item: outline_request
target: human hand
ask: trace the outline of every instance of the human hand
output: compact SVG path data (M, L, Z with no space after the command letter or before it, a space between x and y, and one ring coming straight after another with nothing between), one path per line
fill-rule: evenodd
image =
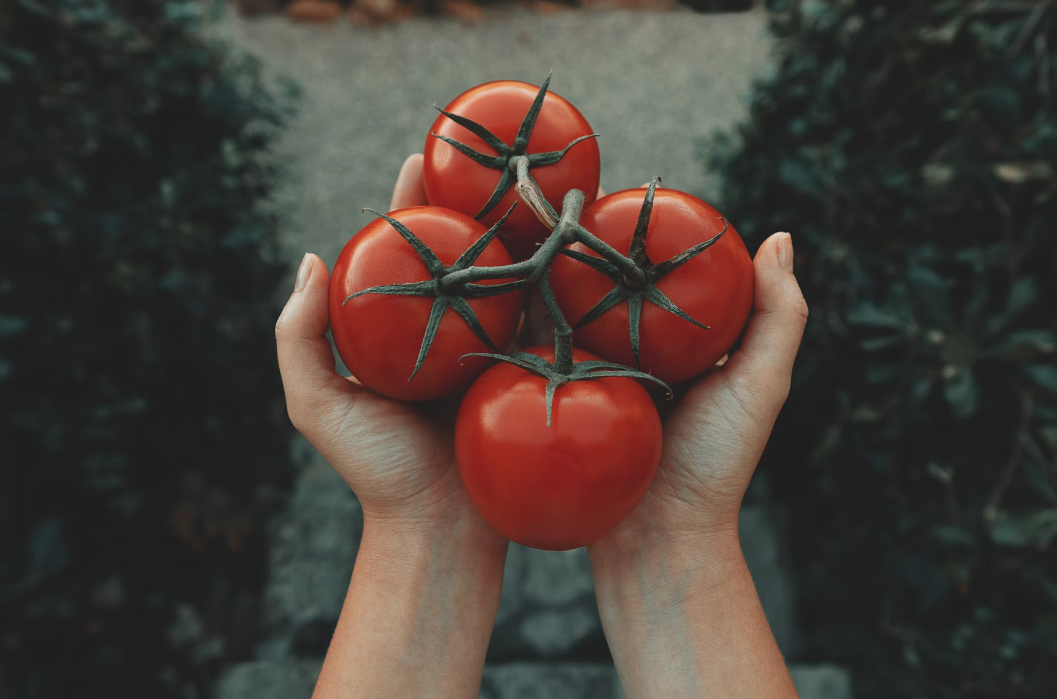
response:
M793 251L789 233L776 233L763 242L754 260L755 287L754 311L739 350L692 385L664 421L664 446L657 476L636 510L596 546L601 547L618 542L625 548L633 540L693 538L705 534L736 532L741 501L789 390L792 369L809 311L792 271Z
M624 549L631 539L677 538L713 532L736 532L738 511L746 489L789 390L792 367L809 311L792 271L793 251L789 233L776 233L763 242L754 261L754 312L739 350L700 378L679 398L677 406L664 418L664 447L655 482L634 511L596 547L620 543ZM528 345L553 343L553 326L537 289L531 289L525 325ZM600 187L597 197L605 196Z
M740 547L737 526L740 503L789 389L792 367L807 318L807 307L792 271L793 250L788 234L778 233L765 240L754 259L755 309L738 352L695 382L664 421L663 455L654 482L636 509L609 534L588 547L603 627L627 697L766 697L794 699L797 695L763 611Z
M309 252L302 261L294 290L276 326L278 357L291 421L346 481L361 501L367 526L379 525L408 527L425 532L460 527L494 548L507 544L487 526L474 509L461 484L455 464L452 430L457 402L438 401L427 404L409 404L387 399L363 387L352 377L345 378L336 373L334 356L328 337L328 269L320 259ZM426 204L421 182L421 156L412 156L401 170L389 210Z
M318 699L354 696L477 696L484 660L498 605L508 542L490 528L474 509L461 484L455 464L452 428L456 404L446 402L412 405L389 400L336 373L334 356L328 337L328 269L318 257L307 253L298 272L296 286L276 326L278 357L291 420L345 480L359 498L364 512L364 530L349 590L313 696ZM426 203L421 183L421 156L412 156L401 169L390 210Z

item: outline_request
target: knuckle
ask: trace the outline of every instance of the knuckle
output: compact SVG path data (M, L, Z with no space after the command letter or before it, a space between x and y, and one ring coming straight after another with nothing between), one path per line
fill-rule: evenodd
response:
M286 402L288 418L295 429L303 434L303 413L299 407L298 401L292 399L288 397Z
M774 398L776 407L779 411L782 408L788 399L791 391L791 377L787 375L782 381L777 382L775 389L775 394Z
M793 305L793 311L806 322L809 316L809 308L804 296L800 293Z
M281 314L277 320L275 326L275 337L277 342L282 342L286 332L285 324L286 326L285 314Z

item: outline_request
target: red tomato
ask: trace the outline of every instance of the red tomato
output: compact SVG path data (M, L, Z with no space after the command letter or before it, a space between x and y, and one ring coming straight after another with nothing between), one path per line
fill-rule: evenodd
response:
M455 440L458 465L463 484L480 513L502 535L522 545L549 550L568 550L599 540L632 511L647 490L655 474L661 454L662 434L658 413L648 393L635 379L619 377L575 381L558 387L553 398L552 423L548 428L545 400L546 379L514 365L500 362L475 381L464 398L457 417ZM525 351L553 361L552 348L534 348ZM574 361L597 359L585 352L574 350Z
M492 351L452 308L445 309L434 341L419 371L410 382L433 305L433 297L368 293L343 302L352 294L374 286L429 281L432 277L419 255L390 223L380 217L366 225L345 245L334 267L329 289L329 312L333 338L344 364L363 385L391 398L413 401L430 399L460 391L492 363L486 358L468 358L460 364L459 358L468 353ZM450 266L488 229L464 214L436 207L410 207L389 214L422 240L445 266ZM519 293L508 294L467 300L490 339L500 349L507 347L513 336L520 313ZM483 251L474 264L484 266L498 266L512 263L508 253L495 239Z
M744 244L733 227L728 227L722 239L655 283L655 287L692 318L711 329L702 329L646 300L641 306L639 368L672 385L693 378L715 364L731 347L743 331L753 305L754 279L752 261ZM646 253L652 264L659 264L723 231L724 223L715 209L692 195L666 188L657 190L646 238ZM604 274L576 260L560 255L554 262L550 279L556 297L569 323L575 326L616 284ZM582 214L581 225L623 254L628 253L646 192L645 188L616 192L600 199ZM635 367L630 340L629 304L624 301L574 332L574 344L611 361ZM569 249L599 257L580 243Z
M502 175L502 171L479 164L448 143L430 135L426 140L424 155L424 184L429 204L456 210L475 217L494 192ZM449 104L445 111L468 118L483 126L507 145L512 147L522 121L540 89L530 84L516 81L495 81L478 86L462 94ZM586 205L594 201L599 182L600 160L596 139L587 139L571 148L559 162L532 168L530 172L549 203L559 212L566 192L575 188L586 192ZM527 154L561 151L575 139L593 133L589 124L572 103L548 91L528 143ZM522 202L499 233L514 260L527 259L550 232ZM431 132L460 142L481 153L493 156L498 152L476 135L441 114L433 124ZM512 186L493 209L480 220L489 227L501 217L518 198Z

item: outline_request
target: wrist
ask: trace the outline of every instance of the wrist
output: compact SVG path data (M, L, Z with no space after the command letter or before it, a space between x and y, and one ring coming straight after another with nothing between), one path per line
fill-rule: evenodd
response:
M797 697L761 606L738 539L737 525L726 527L703 530L695 535L661 535L655 530L603 541L589 548L601 621L626 695L630 699L644 697L692 698L701 696L746 697Z
M721 517L717 516L708 521L696 517L694 528L675 526L652 516L648 521L634 513L603 538L587 547L593 565L598 565L618 571L633 565L651 565L663 560L684 560L687 566L710 560L727 560L741 556L737 512L729 516Z
M500 597L507 543L472 517L456 516L431 524L413 519L377 516L365 507L364 532L345 603L314 697L377 696L469 696L478 690L486 652Z
M367 503L363 503L364 529L360 549L387 549L389 554L402 552L409 553L441 546L460 555L468 555L475 552L486 557L505 557L509 542L495 531L479 514L463 492L458 498L448 498L434 507L425 506L393 508L373 506Z
M644 587L662 594L655 602L666 604L684 600L690 593L707 595L738 579L746 568L735 519L731 524L690 533L677 533L647 528L626 529L616 532L587 547L595 579L600 612L605 616L607 606L621 607L629 602L629 596L637 596ZM672 599L662 600L668 594L672 591Z
M453 515L442 520L433 520L379 516L365 509L363 534L358 559L377 559L389 565L404 563L410 564L425 559L454 569L450 572L455 575L471 566L481 565L502 568L509 542L498 534L475 512Z

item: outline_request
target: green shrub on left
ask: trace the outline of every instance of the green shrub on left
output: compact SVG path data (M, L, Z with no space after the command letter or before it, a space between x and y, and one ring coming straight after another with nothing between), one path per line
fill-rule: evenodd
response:
M249 655L263 570L261 520L285 485L287 424L274 357L275 287L286 271L275 259L275 222L257 207L275 174L260 158L284 118L285 104L263 87L256 64L229 55L201 38L199 2L154 0L1 0L0 5L0 652L0 697L204 697L218 663Z

